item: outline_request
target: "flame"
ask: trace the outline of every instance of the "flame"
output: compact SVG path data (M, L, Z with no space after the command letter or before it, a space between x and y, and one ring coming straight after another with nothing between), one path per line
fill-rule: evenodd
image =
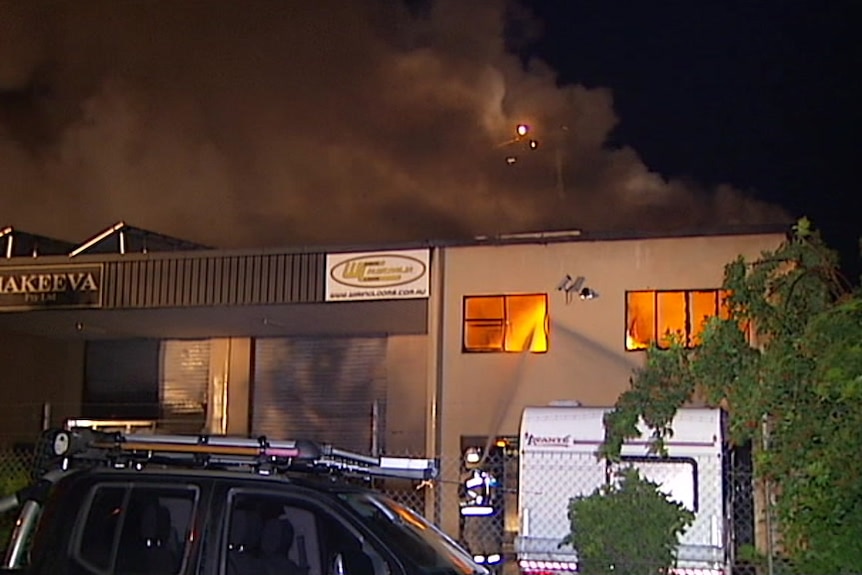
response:
M643 341L637 338L633 333L632 328L626 331L626 350L635 350L646 349L649 345L649 341Z

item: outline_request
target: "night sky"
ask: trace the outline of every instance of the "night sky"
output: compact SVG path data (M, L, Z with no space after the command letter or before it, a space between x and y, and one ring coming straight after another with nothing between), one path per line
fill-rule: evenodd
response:
M855 130L859 124L859 49L849 1L839 2L606 2L570 0L401 2L380 0L151 2L0 0L0 224L79 243L117 221L220 247L280 246L457 238L481 234L569 228L607 231L648 232L781 222L807 214L852 261L862 225L855 203ZM519 122L528 123L540 147L530 151L524 142L509 143Z
M576 0L539 0L528 3L544 26L542 34L517 44L524 58L542 57L559 72L559 82L609 87L613 90L615 107L622 120L608 142L633 146L649 167L667 177L688 177L707 185L726 181L758 198L783 206L794 217L805 215L813 219L831 245L841 250L848 272L859 274L859 240L862 230L858 177L862 99L862 43L859 39L861 21L851 1L734 1L599 2Z

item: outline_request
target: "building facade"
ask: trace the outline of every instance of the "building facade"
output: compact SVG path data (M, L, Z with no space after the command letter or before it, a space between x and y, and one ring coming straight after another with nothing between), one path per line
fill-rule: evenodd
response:
M784 241L785 229L738 230L734 233L664 237L597 237L575 232L520 235L458 243L291 250L220 251L182 243L177 251L162 235L144 245L142 231L116 226L69 251L19 254L10 249L0 263L0 356L5 369L0 437L6 444L29 440L42 426L77 417L154 420L170 431L314 437L358 450L431 455L458 462L467 443L498 437L516 437L523 407L561 401L600 406L612 405L644 358L643 348L673 332L695 346L702 318L721 313L723 267L739 256L753 258ZM435 497L457 501L458 466L444 467L445 480ZM437 505L438 519L451 533L459 529L458 507Z

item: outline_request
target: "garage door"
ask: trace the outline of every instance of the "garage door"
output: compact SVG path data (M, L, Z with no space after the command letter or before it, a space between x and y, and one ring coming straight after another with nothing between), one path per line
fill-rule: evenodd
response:
M159 388L163 425L165 429L177 433L185 432L192 433L200 433L205 430L208 400L210 359L210 350L211 344L209 340L162 340L160 352L160 384Z
M359 338L268 338L255 340L252 429L255 434L279 438L304 438L331 443L341 448L368 453L372 442L372 413L376 408L380 414L379 421L384 421L386 385L386 355L387 341L385 337L363 337Z

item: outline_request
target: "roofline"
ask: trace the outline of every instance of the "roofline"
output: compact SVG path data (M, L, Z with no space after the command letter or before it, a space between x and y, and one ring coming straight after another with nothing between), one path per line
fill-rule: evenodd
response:
M683 229L668 231L605 231L555 230L506 234L495 236L478 236L471 238L427 240L369 244L323 244L302 246L162 251L145 253L129 252L124 254L106 253L93 254L81 253L72 258L67 255L53 255L39 256L38 260L27 258L0 259L0 266L28 265L35 263L50 265L156 259L171 259L282 254L313 254L396 251L412 249L422 249L533 244L610 241L621 241L755 235L787 235L791 230L791 224L776 224L748 225L715 228Z
M592 231L581 234L581 239L588 241L605 241L651 239L728 236L759 235L785 235L791 230L792 222L780 223L741 225L706 228L683 228L667 231Z

